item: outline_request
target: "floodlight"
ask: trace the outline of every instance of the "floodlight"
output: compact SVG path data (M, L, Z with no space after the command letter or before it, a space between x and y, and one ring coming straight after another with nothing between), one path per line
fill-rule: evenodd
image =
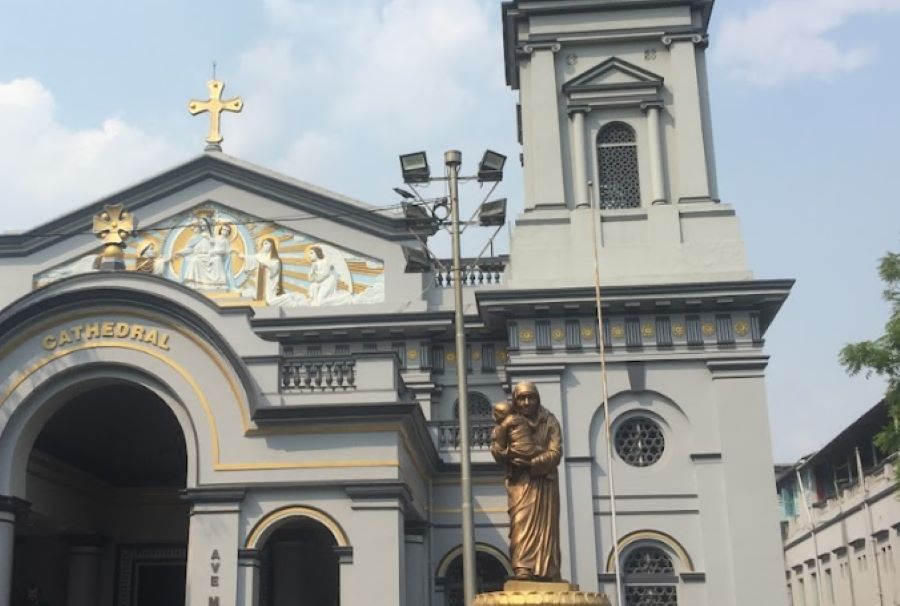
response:
M479 164L478 169L477 180L482 183L487 182L497 182L502 180L503 174L503 168L506 160L506 156L490 150L486 150Z
M402 175L404 182L409 184L414 183L427 183L430 178L430 169L428 165L426 153L423 151L402 155L400 157Z
M479 224L482 226L499 226L504 224L506 220L506 211L507 199L503 198L484 203L479 210Z
M415 204L404 201L402 204L405 219L410 227L431 226L435 221L428 209L419 204Z
M402 250L406 261L405 273L422 273L430 271L432 267L431 259L427 252L419 249L406 246L402 246Z
M406 190L394 186L393 191L405 199L415 199L415 195Z

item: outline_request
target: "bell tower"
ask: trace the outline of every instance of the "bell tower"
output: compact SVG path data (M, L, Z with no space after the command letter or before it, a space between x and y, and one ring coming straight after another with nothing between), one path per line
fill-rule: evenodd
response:
M525 179L525 212L517 219L512 244L513 269L510 282L516 287L593 283L591 204L598 206L602 283L619 285L751 279L734 209L720 201L717 190L706 66L707 28L714 0L516 0L503 5L506 82L519 93L519 128Z

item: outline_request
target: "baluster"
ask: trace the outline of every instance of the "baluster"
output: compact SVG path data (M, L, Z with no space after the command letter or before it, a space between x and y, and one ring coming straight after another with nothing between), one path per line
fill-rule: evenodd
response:
M292 375L292 366L289 364L282 364L281 370L282 372L281 382L283 390L290 387Z
M305 369L304 378L304 387L312 389L313 385L313 368L311 364L305 362L303 365Z
M333 388L342 387L340 388L347 389L344 381L345 361L341 360L334 363L334 374L335 384Z
M333 362L326 362L322 365L324 366L324 371L326 388L333 388L334 377L333 376Z
M314 385L317 390L322 388L322 384L323 377L322 374L322 363L314 363L310 365L312 365L314 369Z
M347 382L348 386L352 388L355 387L355 360L349 360L347 364L348 364L347 375Z

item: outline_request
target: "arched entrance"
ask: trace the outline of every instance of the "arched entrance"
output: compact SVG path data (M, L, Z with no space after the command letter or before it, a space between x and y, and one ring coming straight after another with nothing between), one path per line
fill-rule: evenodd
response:
M188 463L186 442L179 420L166 402L148 388L132 382L95 379L74 385L46 405L50 412L37 433L25 466L25 496L32 508L23 522L16 525L12 595L12 604L65 604L75 606L106 604L117 606L153 606L184 603L186 551L190 510L179 494L186 487Z
M260 597L259 606L338 606L340 597L339 564L336 550L337 542L332 531L322 524L310 518L297 516L283 522L267 536L260 552Z

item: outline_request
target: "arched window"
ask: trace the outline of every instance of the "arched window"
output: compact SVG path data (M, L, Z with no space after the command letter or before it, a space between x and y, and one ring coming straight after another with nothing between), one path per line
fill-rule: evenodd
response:
M625 554L622 570L625 606L677 606L677 578L672 560L668 554L658 547L645 545L634 548Z
M640 206L640 193L636 138L634 128L622 122L614 122L604 126L599 132L597 140L600 209L636 208Z
M476 392L469 392L468 395L469 420L488 420L492 419L492 406L487 397L480 393ZM457 399L454 404L454 419L459 419L459 402Z
M491 554L478 550L476 554L476 587L477 593L485 593L502 590L509 573L504 564ZM451 561L446 571L446 575L441 581L444 585L446 598L445 602L446 606L464 606L464 601L462 577L462 556L460 555Z

